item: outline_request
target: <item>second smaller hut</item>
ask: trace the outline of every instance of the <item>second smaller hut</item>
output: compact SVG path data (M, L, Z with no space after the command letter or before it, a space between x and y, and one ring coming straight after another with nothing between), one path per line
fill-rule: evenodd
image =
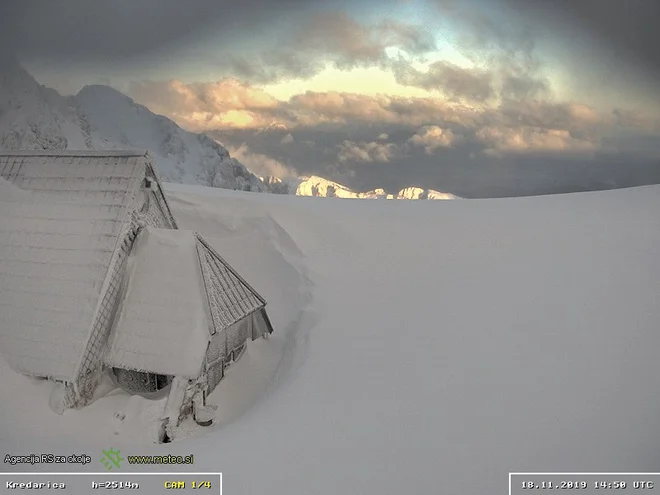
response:
M105 361L122 387L133 393L150 394L170 386L165 423L171 427L178 425L181 419L191 413L200 424L209 421L206 398L223 378L226 366L241 356L247 341L271 334L273 330L265 310L266 302L199 234L191 231L145 227L140 230L129 258L116 319L110 334Z

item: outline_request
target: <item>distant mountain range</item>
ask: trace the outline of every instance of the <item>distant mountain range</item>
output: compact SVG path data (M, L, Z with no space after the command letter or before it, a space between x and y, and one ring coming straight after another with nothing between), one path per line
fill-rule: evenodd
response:
M146 149L155 157L159 173L164 181L256 192L344 198L395 199L457 199L451 194L411 186L391 195L380 189L364 192L354 192L342 185L317 176L296 178L283 181L274 177L259 178L228 153L222 145L205 135L186 131L168 118L154 114L149 109L110 87L98 85L85 87L75 96L64 97L54 90L41 85L15 61L3 61L0 70L0 150L33 149Z
M272 191L302 196L328 197L354 199L427 199L440 200L461 199L453 194L415 187L408 187L395 194L386 193L382 188L364 192L355 192L340 184L318 176L309 177L302 177L285 181L275 177L266 177L262 178Z

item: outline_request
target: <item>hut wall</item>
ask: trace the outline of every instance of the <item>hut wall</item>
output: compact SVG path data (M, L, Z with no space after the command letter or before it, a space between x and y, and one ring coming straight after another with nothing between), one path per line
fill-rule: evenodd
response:
M177 425L186 417L192 414L193 410L193 399L194 395L202 389L203 385L199 380L189 380L186 387L179 414Z
M175 227L167 216L164 211L165 206L161 204L160 197L157 193L151 190L148 194L148 203L146 206L146 211L142 211L138 214L145 222L149 226L160 228L167 228L171 229Z
M178 227L167 204L164 193L161 187L157 185L156 189L151 190L148 195L148 208L145 215L148 217L147 224L151 226L172 229L177 229ZM146 168L145 176L151 179L157 180L157 175L152 165L148 164Z
M256 340L258 338L269 335L272 331L272 328L265 309L262 309L252 314L251 318L251 322L250 335L252 340Z
M204 371L199 381L206 386L207 395L211 393L224 377L224 371L227 365L237 358L248 340L259 338L269 331L259 310L212 336L205 358Z
M212 336L206 353L204 367L207 393L211 393L224 376L225 363L227 362L227 346L226 333L221 331Z
M250 330L252 317L251 315L240 320L226 329L225 331L227 336L227 354L233 358L232 354L240 349L246 342L250 336Z

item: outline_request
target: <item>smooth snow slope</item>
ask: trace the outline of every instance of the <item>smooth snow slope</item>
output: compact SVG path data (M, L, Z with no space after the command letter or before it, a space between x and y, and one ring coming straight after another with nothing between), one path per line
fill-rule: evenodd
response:
M268 299L276 330L271 340L256 342L212 396L222 414L218 425L166 446L131 446L123 429L116 436L108 425L114 407L143 420L155 411L145 399L115 395L98 400L90 409L56 416L45 409L44 386L0 369L0 392L5 400L0 407L0 443L14 454L55 450L100 455L101 449L122 446L122 453L195 453L194 471L223 471L226 494L398 494L403 493L506 494L509 471L656 471L660 457L660 394L657 390L660 308L656 301L660 283L660 187L517 199L434 202L341 202L270 195L255 195L189 186L167 186L175 214L183 228L196 229L209 238ZM20 398L19 386L28 387Z

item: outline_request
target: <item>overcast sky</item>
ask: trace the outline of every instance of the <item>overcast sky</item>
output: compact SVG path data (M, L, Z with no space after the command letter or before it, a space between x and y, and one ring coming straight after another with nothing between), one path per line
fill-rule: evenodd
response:
M213 134L256 173L282 176L314 173L338 179L356 188L422 186L469 195L483 195L484 187L503 195L520 183L542 191L566 183L586 188L596 183L624 185L660 179L660 74L659 3L655 0L373 0L366 1L272 0L213 1L209 0L116 0L112 2L4 0L0 8L0 46L10 50L41 83L71 95L87 84L108 84L187 129Z

